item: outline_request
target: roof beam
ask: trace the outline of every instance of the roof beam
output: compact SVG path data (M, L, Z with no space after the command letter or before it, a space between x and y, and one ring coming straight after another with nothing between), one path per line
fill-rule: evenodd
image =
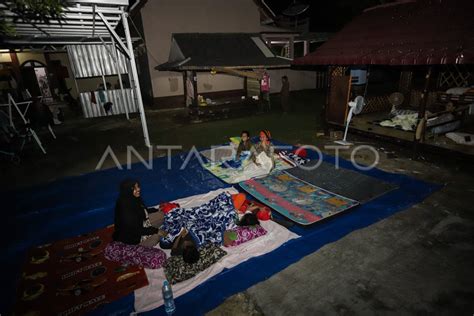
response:
M102 13L99 12L97 13L104 23L108 29L110 33L114 38L125 53L127 54L128 58L131 58L131 54L133 54L133 52L129 52L129 51L125 46L123 42L112 27L110 25L107 20Z
M83 25L85 26L77 25L48 25L46 26L42 26L43 31L44 30L83 30L87 29L88 30L92 30L94 26L88 25ZM37 28L30 24L31 25L25 24L20 24L22 25L17 25L15 26L16 30L33 29L37 29ZM101 25L94 27L96 28L94 29L107 31L106 27L102 25Z
M87 14L77 13L64 13L62 17L63 20L75 19L76 20L88 20L93 21L94 17L91 9ZM4 11L4 16L9 20L13 21L14 18L18 18L18 15L10 11ZM110 21L116 21L114 22L120 21L120 17L117 15L120 13L118 13L114 15L107 15L107 19ZM96 13L101 12L99 13L103 13L97 9Z
M103 5L113 5L128 6L130 1L126 0L81 0L67 0L68 3L88 4L95 4L99 3Z

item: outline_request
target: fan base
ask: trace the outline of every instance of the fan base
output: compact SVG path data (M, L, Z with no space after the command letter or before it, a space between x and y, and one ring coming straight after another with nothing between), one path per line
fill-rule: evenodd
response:
M346 146L352 146L353 144L353 143L342 140L337 140L339 141L334 141L334 143L335 143Z

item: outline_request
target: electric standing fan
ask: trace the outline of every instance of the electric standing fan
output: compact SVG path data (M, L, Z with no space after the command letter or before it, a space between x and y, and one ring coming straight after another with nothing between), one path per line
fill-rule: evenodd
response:
M343 145L352 145L352 143L346 141L349 125L353 115L356 115L360 113L365 105L365 100L363 96L358 96L353 100L355 101L351 101L348 103L349 109L350 107L346 120L346 125L344 135L342 140L336 141L335 142L335 143Z
M392 105L391 111L390 112L390 116L396 116L398 108L404 101L404 96L403 94L399 92L395 92L390 95L388 99L390 104Z

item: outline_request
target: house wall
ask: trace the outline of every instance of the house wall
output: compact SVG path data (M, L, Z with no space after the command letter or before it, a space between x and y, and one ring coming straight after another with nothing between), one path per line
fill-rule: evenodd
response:
M0 53L0 63L10 63L11 61L10 53Z
M307 89L314 89L316 86L316 71L300 71L288 69L278 69L276 70L269 70L267 71L270 76L270 93L279 93L281 89L282 83L281 77L285 75L287 76L289 81L290 87L290 91L300 90Z
M18 52L17 55L18 61L20 65L21 66L25 61L32 60L36 60L44 64L46 64L46 61L43 53L33 52Z
M252 0L203 0L199 1L193 0L149 0L141 10L145 37L149 54L149 69L151 78L153 94L155 99L160 98L168 100L167 105L174 102L183 103L183 86L182 73L159 71L154 69L157 65L168 61L172 33L189 33L200 32L204 33L223 32L239 32L258 33L262 30L258 8ZM205 93L230 90L243 90L244 78L222 74L213 75L201 71L198 75L198 93ZM289 77L291 90L315 88L315 74L311 72L303 72L286 69L287 70L269 70L272 82L271 92L279 92L281 85L281 77L284 73ZM159 101L154 103L160 105Z
M49 60L61 60L61 65L67 67L69 77L65 79L67 88L71 88L71 95L75 98L77 98L79 94L74 83L74 76L69 60L67 53L63 52L64 53L49 53ZM103 84L102 77L96 77L92 78L77 79L78 87L80 92L95 91L102 82ZM106 76L105 78L106 82L108 82L113 86L118 82L118 76ZM128 75L124 75L123 78Z
M207 33L218 32L260 32L259 13L256 6L252 0L204 0L200 1L190 0L154 0L146 3L141 12L148 50L155 58L149 58L149 67L154 97L177 96L183 94L182 73L157 71L153 68L168 60L172 33L199 32ZM198 73L198 93L204 92L243 89L243 78L226 75L214 75L203 73Z

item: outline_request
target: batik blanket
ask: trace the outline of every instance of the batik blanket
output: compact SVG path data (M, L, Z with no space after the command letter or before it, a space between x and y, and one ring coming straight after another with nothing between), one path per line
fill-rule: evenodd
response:
M182 229L186 229L200 246L206 243L211 243L221 245L223 241L224 230L235 227L237 216L230 193L223 192L208 202L199 206L188 208L177 208L165 215L161 229L169 233L159 242L170 247L174 239L178 236Z
M199 249L199 260L193 264L189 264L184 261L182 256L172 256L166 260L164 267L164 271L167 279L171 284L175 284L189 279L193 277L200 272L205 270L218 261L228 253L217 246L212 244L207 244Z
M310 159L300 157L294 153L287 151L280 151L278 154L284 161L295 167L301 165L303 165L310 161Z

